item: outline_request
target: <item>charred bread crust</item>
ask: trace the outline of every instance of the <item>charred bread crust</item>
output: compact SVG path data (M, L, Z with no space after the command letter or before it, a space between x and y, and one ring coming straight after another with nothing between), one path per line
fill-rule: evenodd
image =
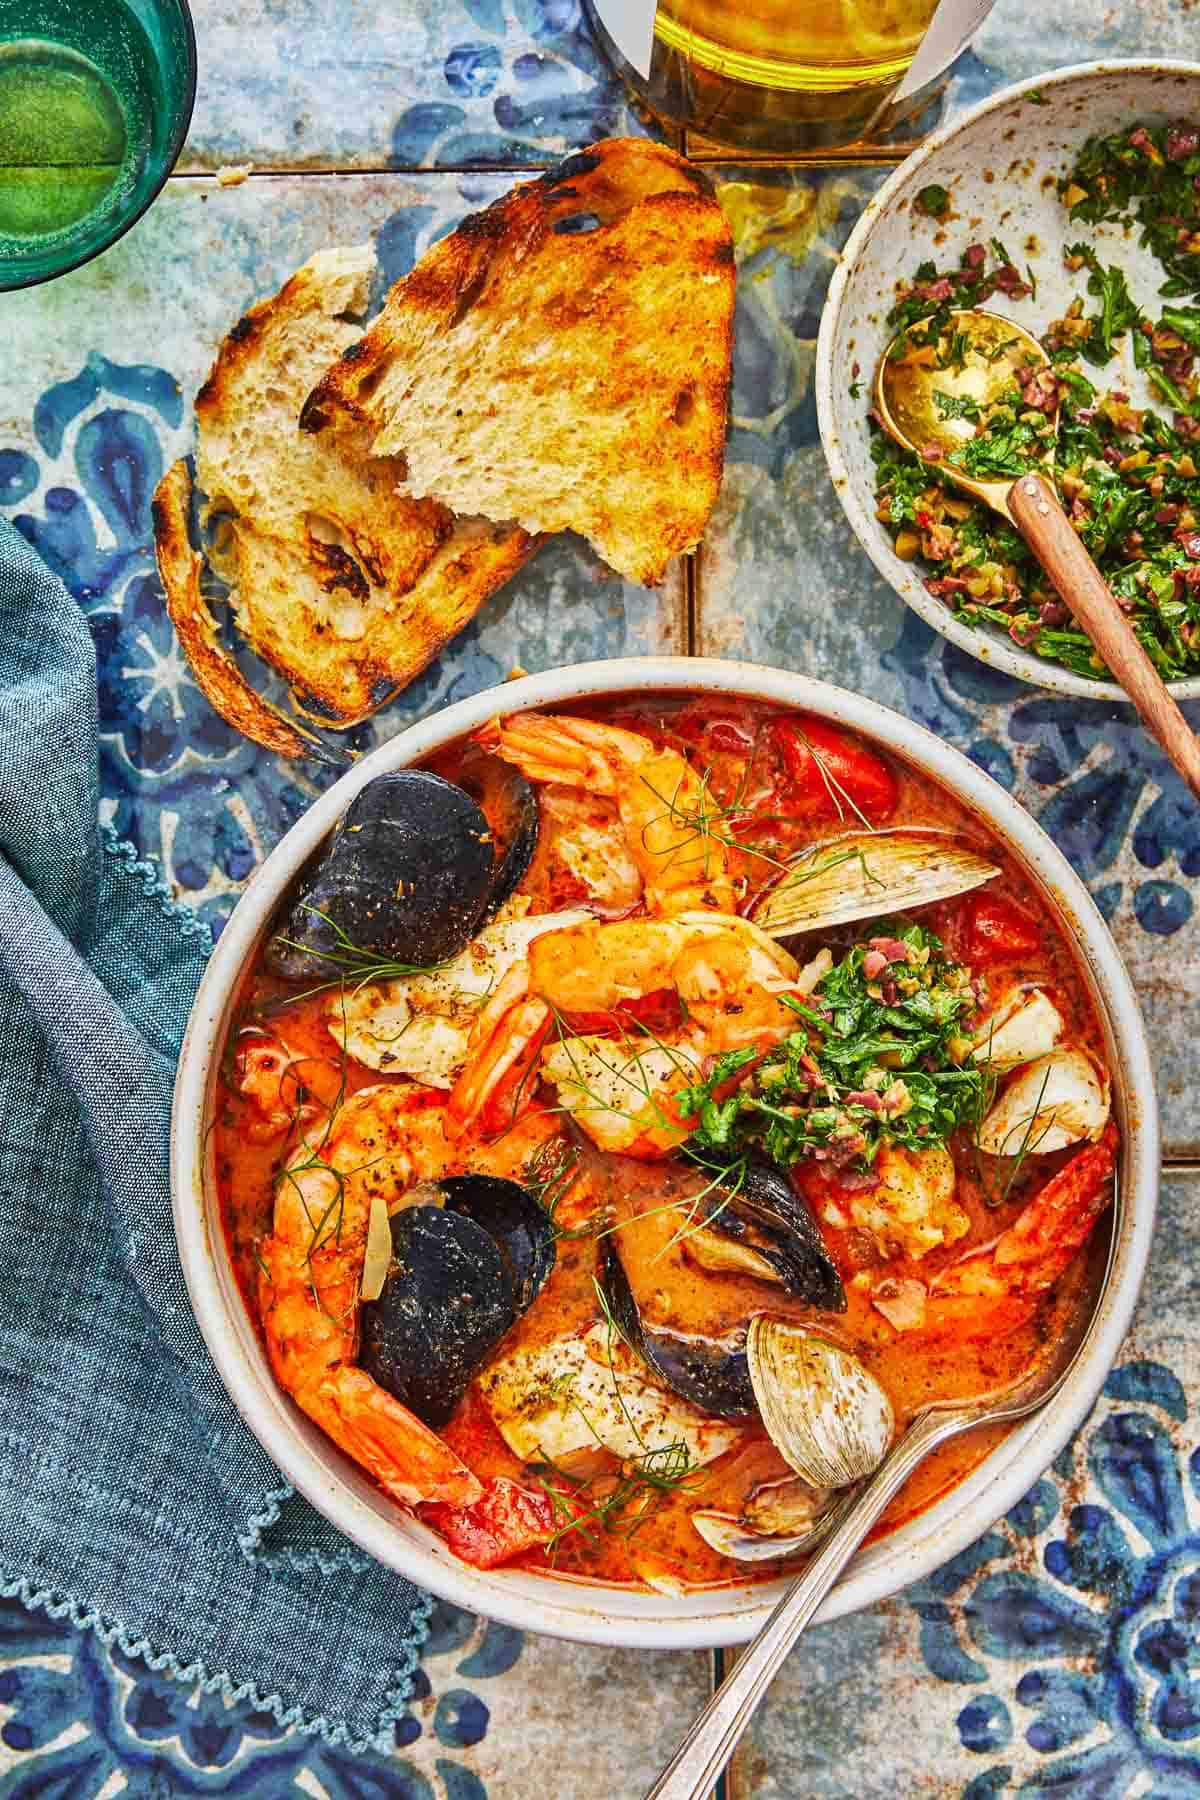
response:
M315 746L254 690L220 644L216 624L199 590L203 559L192 546L189 534L192 482L186 459L179 459L162 476L151 502L155 549L167 610L198 687L215 711L245 737L287 758L309 758L315 754Z

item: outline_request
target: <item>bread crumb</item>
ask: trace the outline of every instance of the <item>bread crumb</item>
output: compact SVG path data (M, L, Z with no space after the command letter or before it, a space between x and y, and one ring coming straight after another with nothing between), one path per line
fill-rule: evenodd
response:
M252 164L223 165L216 172L217 185L222 188L234 187L242 184L252 172Z

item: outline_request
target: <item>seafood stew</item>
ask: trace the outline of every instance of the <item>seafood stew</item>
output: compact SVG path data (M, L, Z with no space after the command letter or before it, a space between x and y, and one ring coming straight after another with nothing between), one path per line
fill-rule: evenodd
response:
M223 1064L214 1140L222 1210L237 1276L280 1385L346 1453L476 1567L506 1563L671 1591L765 1577L813 1544L846 1486L869 1472L919 1404L999 1387L1029 1366L1089 1295L1089 1241L1109 1202L1116 1142L1100 1029L1067 945L1018 864L949 794L821 718L714 696L651 697L503 718L419 769L369 782L297 886L243 987ZM896 1500L882 1528L896 1525L959 1481L997 1442L987 1433L945 1447Z

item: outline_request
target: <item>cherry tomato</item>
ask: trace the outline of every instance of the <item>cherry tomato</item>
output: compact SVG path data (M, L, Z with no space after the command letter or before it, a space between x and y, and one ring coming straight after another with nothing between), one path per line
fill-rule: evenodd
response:
M963 954L969 963L984 966L1035 954L1041 946L1041 935L1036 921L1012 902L996 896L980 893L969 897L963 905Z
M774 726L774 737L781 752L788 779L781 797L788 811L798 807L808 817L843 816L858 810L874 824L891 818L898 803L898 782L889 766L852 736L819 719L807 717L801 726L785 719Z
M496 1567L524 1551L547 1542L563 1522L562 1506L573 1504L565 1497L556 1513L555 1503L546 1491L528 1489L506 1476L489 1478L481 1498L468 1508L455 1508L438 1503L421 1507L421 1516L439 1532L456 1555L473 1566L484 1569Z

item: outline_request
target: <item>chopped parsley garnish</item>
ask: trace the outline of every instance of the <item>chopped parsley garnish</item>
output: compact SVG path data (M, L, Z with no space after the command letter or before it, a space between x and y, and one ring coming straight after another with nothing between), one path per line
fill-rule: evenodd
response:
M1168 276L1160 292L1170 297L1200 293L1200 193L1195 184L1200 171L1200 127L1182 121L1164 126L1141 126L1088 141L1072 171L1059 184L1059 193L1073 220L1134 222L1141 227L1141 244L1151 250Z
M915 198L915 206L929 217L940 220L946 217L950 209L950 196L946 188L938 184L930 184L919 191Z
M688 1147L730 1157L754 1148L786 1167L820 1152L834 1161L867 1168L885 1142L918 1150L944 1143L960 1125L979 1119L988 1101L989 1077L971 1061L963 1024L978 1003L969 969L947 959L940 939L919 925L895 919L877 925L871 941L854 945L804 999L787 999L797 1018L796 1029L762 1058L753 1048L735 1050L718 1059L707 1079L675 1097L682 1118L696 1121ZM740 1084L732 1079L753 1064Z
M1038 463L1046 450L1046 432L1018 419L999 420L991 418L984 432L951 453L948 460L966 475L978 480L1016 479Z
M939 390L934 390L933 398L940 418L944 420L953 419L977 420L980 415L979 403L968 396L955 396Z
M1090 271L1086 291L1101 301L1100 311L1088 320L1090 330L1079 346L1087 360L1098 365L1106 364L1114 355L1117 340L1130 328L1139 324L1142 315L1129 294L1124 274L1119 268L1102 266L1092 249L1084 243L1068 246L1065 254L1073 262L1085 265Z

